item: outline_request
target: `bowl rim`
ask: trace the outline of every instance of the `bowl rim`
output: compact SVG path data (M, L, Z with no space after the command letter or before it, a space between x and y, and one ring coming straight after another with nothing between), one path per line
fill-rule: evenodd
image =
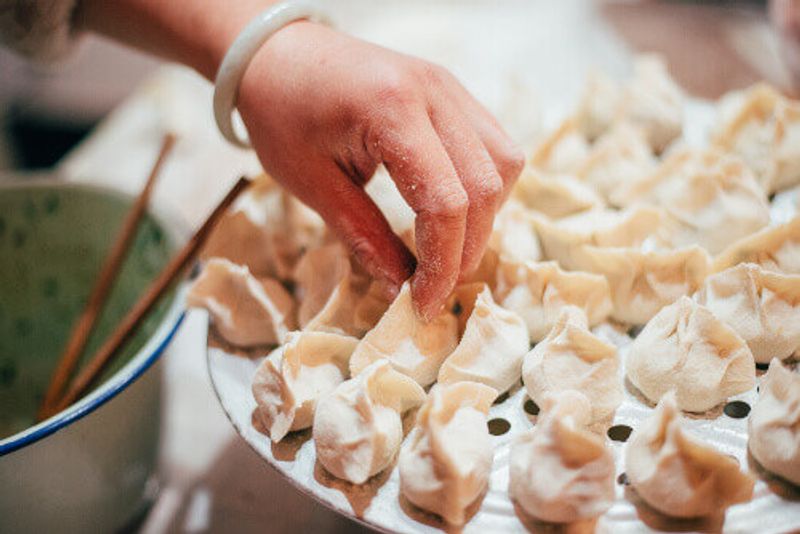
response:
M90 414L115 397L141 376L158 360L172 340L182 324L186 314L183 303L188 286L184 283L179 285L173 300L155 332L130 361L92 392L67 408L45 420L0 440L0 457L10 454L51 435ZM60 189L76 189L96 192L130 201L134 196L115 188L94 184L75 182L69 182L50 176L41 177L33 175L22 179L0 180L0 191L11 189L24 189L54 187ZM155 219L172 243L173 252L179 248L189 235L187 225L174 216L166 212L162 206L152 203L147 212Z

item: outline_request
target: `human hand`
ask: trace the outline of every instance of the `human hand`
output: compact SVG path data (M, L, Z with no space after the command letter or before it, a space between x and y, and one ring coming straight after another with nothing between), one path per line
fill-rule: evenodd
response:
M318 212L370 274L397 289L413 273L411 291L420 316L428 319L438 312L460 277L477 268L492 229L493 217L522 169L523 156L493 118L447 71L435 65L373 45L309 22L298 22L285 27L270 39L250 64L239 90L238 107L264 168L301 200ZM415 271L413 257L363 188L381 162L385 165L403 197L416 214L415 230L418 261Z
M772 22L778 30L781 37L784 57L791 74L796 84L800 84L800 1L796 0L770 0L769 7L770 18Z

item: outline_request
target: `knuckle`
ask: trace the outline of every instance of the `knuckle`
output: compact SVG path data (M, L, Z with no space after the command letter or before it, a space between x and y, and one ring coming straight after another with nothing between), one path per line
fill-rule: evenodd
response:
M419 74L423 81L429 84L436 85L440 85L446 82L449 72L444 68L434 63L423 61L418 68L419 70Z
M508 148L505 152L499 155L497 163L497 167L498 171L505 182L513 183L517 179L525 164L525 157L521 150L514 146Z
M503 193L504 188L502 181L493 167L490 172L485 173L483 179L479 180L478 184L474 188L474 197L470 202L480 208L490 206L494 207L497 204Z
M375 91L375 95L380 106L385 109L407 108L413 105L417 100L417 91L416 86L407 74L398 70L389 70L379 77Z
M469 208L469 200L466 193L463 189L460 188L451 190L435 199L428 211L435 217L442 220L457 221L466 219L466 215Z

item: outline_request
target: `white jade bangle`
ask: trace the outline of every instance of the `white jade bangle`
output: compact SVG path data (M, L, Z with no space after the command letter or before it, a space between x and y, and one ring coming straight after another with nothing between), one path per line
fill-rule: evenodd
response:
M296 21L306 19L316 22L330 23L329 17L312 3L303 1L288 1L273 5L250 22L240 33L227 52L216 75L213 103L215 119L221 133L231 143L243 148L250 148L249 140L238 135L234 128L232 117L236 104L239 86L246 70L253 58L267 40L286 25Z

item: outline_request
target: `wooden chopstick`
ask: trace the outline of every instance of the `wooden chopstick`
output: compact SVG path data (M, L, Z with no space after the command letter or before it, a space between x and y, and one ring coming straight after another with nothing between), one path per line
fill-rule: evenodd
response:
M144 186L135 202L128 212L120 230L106 258L83 311L78 320L74 325L69 339L54 371L37 415L40 421L51 414L56 402L62 394L83 352L122 266L135 236L141 220L146 211L154 187L163 165L177 140L173 134L167 133L164 138L157 158Z
M72 382L67 392L56 405L56 410L59 411L67 407L87 391L124 343L128 340L142 320L162 295L191 263L226 210L244 189L251 183L249 179L242 177L233 187L200 228L171 260L136 303L119 325Z

